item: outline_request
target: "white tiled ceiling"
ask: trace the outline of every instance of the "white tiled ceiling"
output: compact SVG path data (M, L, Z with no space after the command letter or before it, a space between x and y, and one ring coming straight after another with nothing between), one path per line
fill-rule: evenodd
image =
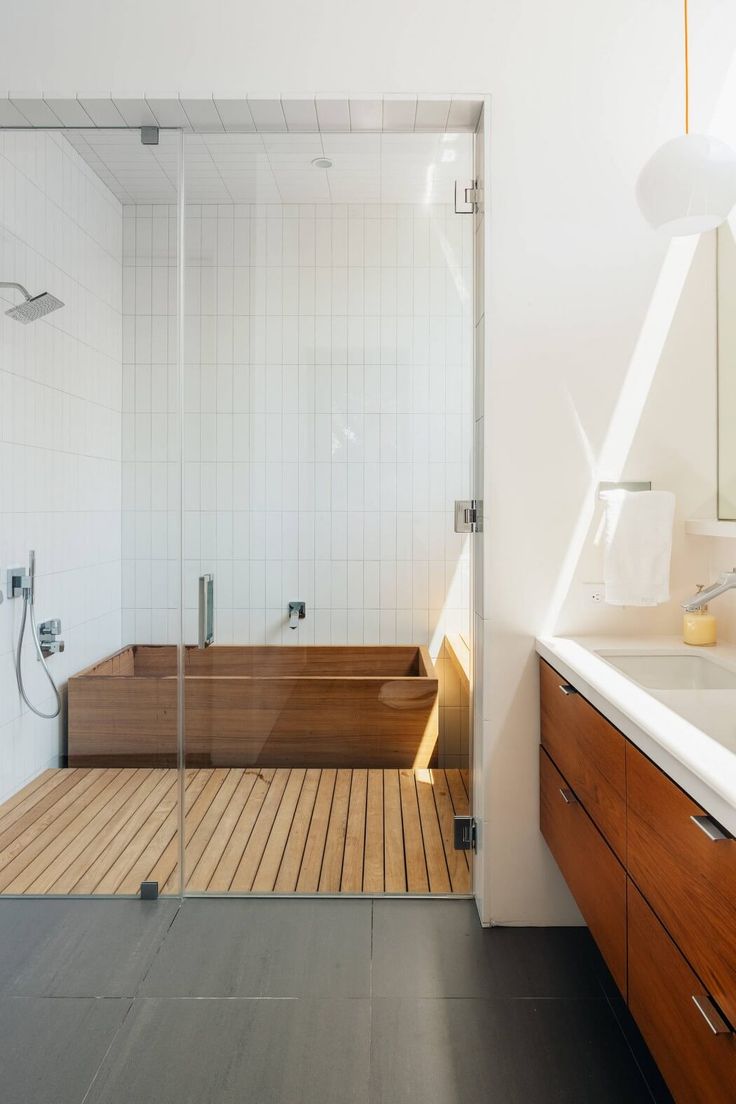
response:
M30 93L18 92L0 93L0 126L123 126L158 125L162 127L179 127L199 133L218 132L263 133L298 132L410 132L416 130L473 131L478 123L482 106L481 97L466 95L377 95L369 93L350 97L334 95L302 96L234 92L229 94L187 93L117 93L103 91L74 94L61 92Z
M195 203L452 203L455 179L467 182L472 170L472 139L468 133L441 132L379 133L353 131L349 133L187 133L184 138L185 201ZM142 146L138 131L101 130L65 131L68 140L123 203L172 203L176 201L177 159L177 137L162 130L158 146ZM355 101L354 114L370 122L370 107ZM334 162L330 170L313 167L312 160L325 157ZM276 122L276 106L285 118L280 101L271 102L272 122ZM450 101L445 101L441 111L450 110Z

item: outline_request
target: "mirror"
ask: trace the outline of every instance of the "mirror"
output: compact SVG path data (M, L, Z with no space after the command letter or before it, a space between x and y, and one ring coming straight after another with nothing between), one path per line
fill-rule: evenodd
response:
M720 226L717 232L718 385L718 517L722 520L736 520L736 308L736 240L733 227L728 220Z

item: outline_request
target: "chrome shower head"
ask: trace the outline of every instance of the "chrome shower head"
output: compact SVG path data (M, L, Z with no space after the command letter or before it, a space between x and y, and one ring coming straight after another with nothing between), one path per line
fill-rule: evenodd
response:
M24 324L30 323L46 315L59 308L64 306L63 302L48 292L44 292L32 297L21 284L10 282L0 282L0 288L13 288L19 290L25 297L25 302L6 311L6 315Z

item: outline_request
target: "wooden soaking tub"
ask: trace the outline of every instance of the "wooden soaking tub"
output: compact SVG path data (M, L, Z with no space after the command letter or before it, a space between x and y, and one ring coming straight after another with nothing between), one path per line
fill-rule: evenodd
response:
M204 650L185 648L185 759L187 766L424 767L436 765L438 727L437 678L427 649L420 646L214 646ZM68 684L68 766L174 766L177 762L177 702L176 649L172 646L130 646L72 677Z

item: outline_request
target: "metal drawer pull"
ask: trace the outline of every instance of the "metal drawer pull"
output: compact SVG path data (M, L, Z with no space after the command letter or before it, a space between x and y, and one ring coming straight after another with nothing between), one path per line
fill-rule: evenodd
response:
M559 792L566 804L570 805L577 804L578 802L576 797L572 790L566 787L559 788Z
M570 684L562 684L558 686L560 690L565 696L569 696L577 694L578 692L576 688Z
M732 1034L730 1026L721 1015L714 1003L708 995L692 995L693 1002L703 1017L711 1031L715 1035Z
M719 842L733 838L726 832L711 818L706 815L694 815L689 819L713 842Z

